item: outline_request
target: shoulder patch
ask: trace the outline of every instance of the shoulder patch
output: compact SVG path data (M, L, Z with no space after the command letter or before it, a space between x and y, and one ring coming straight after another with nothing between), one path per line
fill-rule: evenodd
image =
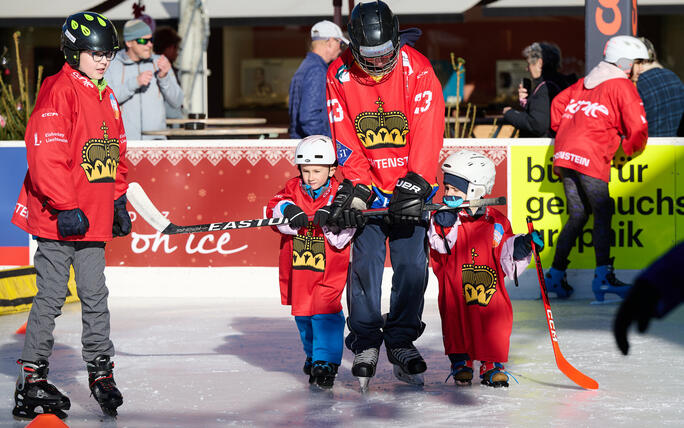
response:
M499 223L495 223L494 226L493 241L492 243L493 247L497 247L500 243L503 237L504 231L504 230L503 226Z
M347 66L344 64L337 69L335 76L336 78L340 83L341 84L347 82L350 80L349 72Z
M337 158L339 165L342 166L344 165L346 161L352 153L352 152L353 151L344 145L338 140L336 140L336 144Z

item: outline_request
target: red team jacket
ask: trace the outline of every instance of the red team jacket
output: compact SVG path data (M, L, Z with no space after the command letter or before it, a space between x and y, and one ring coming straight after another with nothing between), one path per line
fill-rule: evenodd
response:
M441 87L428 60L410 46L402 46L396 67L378 82L362 71L354 61L350 49L345 52L329 66L327 77L327 101L332 137L336 143L338 160L344 177L354 182L373 186L379 197L373 207L386 206L398 179L406 175L409 171L419 174L428 182L435 183L440 151L443 144L444 122L444 104Z
M611 71L610 67L616 67L603 62L585 78L581 79L555 97L551 107L551 128L556 132L555 145L554 166L565 167L609 183L611 162L623 136L622 145L625 154L630 155L643 149L646 144L648 129L642 102L634 85L623 72ZM605 76L597 78L601 83L588 89L585 83L592 76L603 72Z
M445 354L458 353L467 353L472 360L503 362L508 360L509 346L513 320L512 305L504 283L505 276L502 265L502 249L508 245L507 257L512 259L512 246L514 237L509 220L495 208L487 207L486 214L476 219L462 210L459 214L460 224L454 227L458 227L456 242L450 254L442 254L431 248L430 254L434 274L438 278L439 288L438 303L441 317ZM530 260L525 260L518 270L521 272ZM453 228L444 228L447 234ZM434 225L429 232L434 233Z
M33 235L48 239L68 241L107 241L112 239L113 201L123 195L127 189L126 177L127 167L124 161L126 149L126 139L118 103L111 89L107 87L100 95L94 83L66 63L60 72L47 78L40 89L35 108L28 122L25 139L27 153L28 169L12 220L14 224ZM56 210L67 210L80 208L88 218L90 226L85 236L64 238L59 235L57 229L57 216L50 213L50 208Z
M350 254L350 246L339 249L331 245L324 235L322 228L309 223L309 227L300 228L295 235L283 234L281 238L279 261L279 279L282 305L292 305L292 315L297 316L337 313L342 310L341 299L345 284ZM300 176L289 179L281 191L271 199L267 205L267 217L281 216L273 211L280 202L291 201L302 209L307 215L312 216L320 208L330 203L338 188L338 183L333 176L330 180L330 185L315 201L302 187ZM286 225L281 227L292 229Z

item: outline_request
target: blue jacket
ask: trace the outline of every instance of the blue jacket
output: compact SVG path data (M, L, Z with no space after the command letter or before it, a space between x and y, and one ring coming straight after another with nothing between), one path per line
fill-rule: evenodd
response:
M328 65L319 55L309 51L305 58L295 73L291 81L289 91L290 138L300 139L310 135L322 135L331 136L330 125L328 119L326 100L326 76Z

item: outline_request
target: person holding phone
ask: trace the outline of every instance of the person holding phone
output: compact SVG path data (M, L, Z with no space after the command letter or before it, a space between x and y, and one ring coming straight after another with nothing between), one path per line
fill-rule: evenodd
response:
M171 108L181 108L184 95L174 74L171 63L164 55L153 54L153 40L151 27L139 18L125 22L123 33L126 49L115 57L106 73L105 78L119 101L127 137L131 140L163 138L156 136L143 136L141 132L166 129L166 118L165 101Z
M519 137L548 137L553 136L550 126L550 108L551 102L555 96L568 86L578 79L573 76L565 76L558 72L561 60L560 49L555 45L544 42L536 42L522 50L527 62L527 66L531 79L527 78L521 79L518 89L519 99L521 110L516 110L509 107L504 107L504 122L512 125L520 131Z

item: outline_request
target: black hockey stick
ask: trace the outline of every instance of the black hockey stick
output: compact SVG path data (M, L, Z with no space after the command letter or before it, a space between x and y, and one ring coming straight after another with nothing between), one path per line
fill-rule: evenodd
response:
M132 181L129 185L127 193L128 200L144 220L162 234L177 234L211 232L226 230L241 229L288 224L288 219L284 217L278 218L267 218L221 222L184 226L175 225L162 214L155 206L138 183ZM506 205L506 197L498 197L464 202L459 208L476 207L492 205ZM387 213L387 208L363 210L364 216L372 216L383 215ZM423 210L434 211L454 209L442 204L427 204Z

